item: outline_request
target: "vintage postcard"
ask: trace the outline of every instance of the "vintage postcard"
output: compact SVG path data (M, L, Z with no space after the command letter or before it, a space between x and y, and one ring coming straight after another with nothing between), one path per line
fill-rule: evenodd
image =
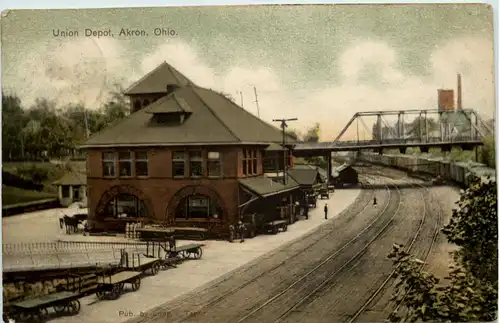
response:
M3 306L4 322L283 322L492 321L497 316L498 254L495 124L495 79L493 9L489 4L412 4L255 5L43 10L6 10L2 12L2 144Z

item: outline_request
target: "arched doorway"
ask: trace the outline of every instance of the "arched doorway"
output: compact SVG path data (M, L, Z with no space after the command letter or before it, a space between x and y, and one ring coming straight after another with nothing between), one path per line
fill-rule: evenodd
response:
M186 186L175 193L168 204L166 217L168 222L186 221L199 222L211 221L224 222L227 218L227 210L223 200L221 198L213 189L203 186Z
M124 193L120 193L115 196L107 203L106 208L106 213L108 217L117 218L137 219L138 218L149 218L150 215L144 202L140 200L137 196L130 194Z
M142 191L130 185L118 185L120 186L115 186L106 191L101 197L95 211L96 218L105 219L134 218L132 219L143 218L153 218L152 207L150 200Z
M175 210L174 215L176 219L192 220L219 219L222 214L223 210L218 203L217 200L213 199L208 196L201 194L194 194L192 195L184 196L179 202Z

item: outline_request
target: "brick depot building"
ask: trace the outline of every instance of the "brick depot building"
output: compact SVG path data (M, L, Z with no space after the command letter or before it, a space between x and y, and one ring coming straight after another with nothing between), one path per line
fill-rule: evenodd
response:
M172 226L204 227L218 234L227 233L230 224L235 224L242 216L242 208L251 209L250 204L258 205L264 201L271 213L284 206L288 208L293 204L298 184L292 180L283 185L264 176L264 164L273 169L283 169L284 159L284 149L275 149L282 139L281 130L259 119L219 93L198 86L167 63L163 63L130 87L125 93L131 100L131 114L123 120L94 135L82 146L87 152L87 173L89 224L92 231L122 231L127 222L138 221L163 223ZM293 158L289 152L288 164L293 167ZM294 137L286 140L293 144Z

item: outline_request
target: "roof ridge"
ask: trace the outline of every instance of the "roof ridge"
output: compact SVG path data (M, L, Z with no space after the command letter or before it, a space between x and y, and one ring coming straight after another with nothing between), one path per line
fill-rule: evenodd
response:
M236 140L240 142L242 141L222 120L210 107L206 102L200 95L197 91L197 89L193 87L192 89L195 94L200 100L208 109L212 114L228 131ZM208 89L200 88L198 89L202 89L206 90Z
M164 62L162 63L153 69L131 85L124 91L124 93L128 93L132 88L136 86L141 82L144 80L154 72L164 65L167 65L168 67L168 63L166 61L162 61Z
M181 83L179 79L175 74L173 68L170 64L167 64L167 67L172 74L172 75L177 81L177 82L181 84L182 82ZM188 78L188 83L189 83L189 79ZM187 77L183 76L186 78L187 80Z
M182 99L187 105L187 103L184 99L180 98L178 98L175 92L173 92L172 95L173 98L180 108L181 110L187 113L191 112L193 111L186 111L183 107L181 103L180 101L179 103L179 99ZM189 104L188 105L189 107Z

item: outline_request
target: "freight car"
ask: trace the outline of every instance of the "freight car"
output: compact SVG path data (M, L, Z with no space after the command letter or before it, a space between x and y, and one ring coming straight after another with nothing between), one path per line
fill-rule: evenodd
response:
M489 177L495 181L496 175L495 169L488 168L485 165L473 162L456 162L444 160L441 158L427 158L409 155L381 155L373 153L364 153L357 158L362 161L374 164L378 164L389 167L395 168L412 173L422 173L430 175L436 178L451 180L461 186L468 187L468 174L473 174L484 179Z

